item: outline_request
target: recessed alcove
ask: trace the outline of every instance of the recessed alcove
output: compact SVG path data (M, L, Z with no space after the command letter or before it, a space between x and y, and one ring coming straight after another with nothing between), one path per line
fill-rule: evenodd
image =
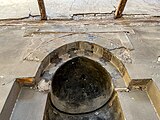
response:
M58 68L58 69L52 79L52 89L51 96L52 102L55 107L61 111L68 113L72 113L74 114L90 112L95 110L101 107L109 101L113 92L113 88L111 80L111 76L109 74L99 63L84 57L76 57L68 61Z

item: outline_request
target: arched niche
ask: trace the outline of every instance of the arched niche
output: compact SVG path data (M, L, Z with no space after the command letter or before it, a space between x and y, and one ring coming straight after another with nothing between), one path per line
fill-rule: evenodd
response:
M54 50L43 59L41 64L35 76L35 81L37 84L40 80L41 76L48 66L54 64L56 70L59 66L65 62L73 58L73 57L80 56L85 56L91 59L92 60L98 61L99 60L104 62L108 62L112 65L118 70L121 75L126 86L127 87L128 87L131 80L127 71L123 63L107 49L102 47L102 46L97 45L97 44L84 41L77 41L75 42L69 43L62 46Z
M57 70L52 78L51 91L51 100L55 107L61 111L68 113L76 114L81 113L85 113L93 111L101 107L109 101L113 92L113 87L111 77L107 70L102 67L99 63L85 57L81 56L82 57L75 57L61 65Z

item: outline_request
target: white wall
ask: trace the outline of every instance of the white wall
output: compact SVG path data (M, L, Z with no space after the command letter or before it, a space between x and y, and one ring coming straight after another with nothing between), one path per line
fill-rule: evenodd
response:
M72 14L81 13L109 13L114 10L115 10L114 6L118 6L117 5L120 0L44 0L46 7L46 11L49 18L68 18L72 16ZM34 15L38 15L40 14L39 11L37 0L0 0L0 19L19 18L27 17L30 14ZM160 16L160 0L128 0L124 13L127 14L147 14L155 16Z
M39 15L39 10L37 0L0 0L0 19L7 19L14 18L12 19L17 18L21 18L29 16L29 14L35 15Z

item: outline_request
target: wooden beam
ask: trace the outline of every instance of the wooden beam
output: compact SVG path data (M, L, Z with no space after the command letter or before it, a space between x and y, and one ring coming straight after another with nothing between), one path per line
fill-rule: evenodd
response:
M127 2L127 0L120 0L120 2L117 9L115 13L115 18L119 18L122 17L122 13L124 9Z
M43 0L38 0L38 3L41 16L41 20L47 20L46 12L44 2Z

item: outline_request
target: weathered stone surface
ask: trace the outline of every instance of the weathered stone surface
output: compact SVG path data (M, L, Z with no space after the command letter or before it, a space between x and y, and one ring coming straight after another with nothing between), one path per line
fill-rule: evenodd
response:
M159 48L160 44L159 39L159 23L155 22L145 24L137 21L133 24L128 24L128 22L124 25L104 24L104 20L101 24L101 20L97 23L94 21L87 22L89 21L82 22L74 21L55 21L55 23L46 22L44 23L34 23L34 26L31 27L22 23L13 23L17 26L11 26L5 25L5 21L1 27L0 25L0 70L1 68L0 77L0 81L1 87L0 98L3 97L3 99L0 99L1 109L4 105L6 99L12 86L10 83L16 79L14 78L25 77L34 77L39 66L43 60L49 53L63 45L77 41L85 41L97 44L112 52L116 57L120 58L127 47L122 44L123 39L119 40L119 35L126 30L133 31L129 33L129 39L134 47L134 50L128 50L129 57L132 59L132 62L125 62L125 57L121 57L124 58L124 62L131 79L151 78L160 90L160 84L159 80L160 76L160 65L157 60L160 55ZM97 54L101 54L103 50L92 47L88 44L82 47L89 50L89 51L93 50L93 53ZM24 36L26 31L30 31L34 29L32 28L36 28L35 31L39 33L29 36ZM70 45L60 51L62 55L66 49L70 49ZM121 88L125 87L124 82L122 85L117 82L117 86ZM127 72L123 72L123 67L121 69L124 76ZM68 59L70 54L66 54L66 59ZM129 115L132 115L132 112L128 112ZM50 58L47 58L48 62L46 64L50 61ZM41 76L41 70L38 75ZM91 31L93 34L88 35ZM40 30L36 31L37 27ZM121 21L119 19L116 23ZM45 64L42 68L46 67ZM93 24L91 25L85 25L87 24Z
M158 0L151 0L153 1L149 0L128 0L124 11L124 14L137 14L144 15L146 14L152 16L160 16L160 12L158 12L160 9L159 10L160 1Z
M13 120L17 120L26 119L24 120L30 119L39 120L43 118L43 113L46 111L44 111L47 99L48 94L47 94L40 92L35 91L31 89L23 88L22 87L21 93L17 100L18 101L19 101L17 105L16 103L15 109L17 110L13 112L12 115L11 119ZM34 110L42 110L38 112ZM30 109L31 107L35 108L31 110ZM22 112L25 111L27 112ZM35 117L33 116L36 115ZM39 99L40 98L42 99Z
M153 119L155 120L159 120L159 119L154 111L154 110L151 103L150 104L150 100L149 100L146 92L144 91L132 90L134 91L129 92L125 93L127 92L118 92L120 102L122 106L122 110L124 110L124 115L126 119L131 120L140 119L144 120L142 119L149 120Z
M57 18L72 18L70 17L74 14L81 13L111 13L114 9L115 1L109 0L110 1L98 0L99 1L95 0L94 1L92 0L87 0L89 1L81 0L66 0L68 1L64 0L56 1L45 0L46 9L48 17L52 19Z
M98 13L97 15L91 14L81 15L75 16L72 18L77 19L84 19L82 18L94 19L95 17L101 19L106 19L108 18L104 15L100 14L99 13L108 13L111 19L112 17L113 19L113 14L110 14L111 12L115 11L115 6L116 8L119 2L120 1L114 0L87 0L89 1L81 0L63 0L55 1L45 0L44 3L45 3L48 19L71 19L73 15L73 14L86 13ZM21 18L28 17L31 15L40 15L39 13L38 2L35 0L22 0L24 1L18 0L15 1L11 0L4 0L6 1L0 0L1 3L0 8L1 6L0 15L0 19L16 19ZM128 14L130 16L142 16L140 17L149 16L160 16L159 12L157 11L160 11L159 7L160 3L158 0L151 0L153 1L145 0L131 0L127 2L126 7L124 11L124 14Z
M1 2L0 6L1 10L0 11L0 19L15 19L27 17L30 17L30 15L39 15L39 13L38 4L36 0L4 0L6 1L0 0L0 4Z

